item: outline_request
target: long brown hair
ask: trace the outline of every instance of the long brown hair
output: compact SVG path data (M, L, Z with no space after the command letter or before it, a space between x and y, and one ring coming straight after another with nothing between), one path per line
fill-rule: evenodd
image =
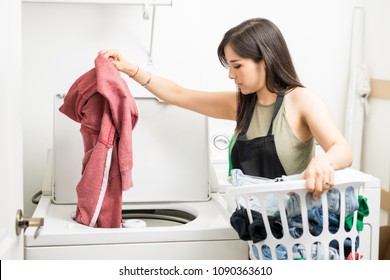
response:
M262 18L256 18L247 20L227 31L218 47L218 56L221 63L224 67L228 67L228 62L225 55L225 48L228 44L237 55L243 58L250 58L257 63L264 59L266 66L266 87L272 92L276 94L281 94L287 90L292 89L298 86L303 87L299 80L296 72L286 43L281 32L277 26L269 20ZM257 94L244 95L238 89L237 97L238 105L236 119L237 120L236 131L240 131L243 127L248 114L255 105L257 101Z

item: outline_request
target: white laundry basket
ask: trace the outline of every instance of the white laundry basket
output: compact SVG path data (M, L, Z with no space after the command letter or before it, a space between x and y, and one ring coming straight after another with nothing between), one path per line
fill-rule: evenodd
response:
M247 215L249 226L253 225L253 210L261 214L266 234L266 238L255 243L253 240L243 239L248 241L249 247L249 255L250 259L271 259L275 260L280 259L305 259L309 260L314 259L360 259L359 248L361 241L359 237L360 232L356 229L358 211L353 211L353 222L351 227L351 218L349 224L352 229L345 229L344 224L346 216L345 212L346 208L346 190L350 195L352 189L357 201L360 194L364 192L365 182L358 182L336 183L334 189L339 191L339 226L337 231L330 231L329 228L328 193L326 192L322 195L320 200L316 202L321 204L323 221L321 233L312 234L312 224L309 223L308 214L308 203L312 202L305 197L312 194L307 192L305 180L295 180L297 181L278 182L232 187L227 188L228 197L233 198L237 205L237 210L241 209ZM286 207L289 198L293 193L299 197L301 218L302 222L301 226L303 230L300 236L293 236L290 232L291 220ZM280 218L278 221L283 233L282 236L275 237L271 229L270 211L274 211L275 206L278 207ZM344 248L345 244L350 244L350 253L345 252ZM335 255L335 244L339 246ZM348 258L344 254L348 253Z

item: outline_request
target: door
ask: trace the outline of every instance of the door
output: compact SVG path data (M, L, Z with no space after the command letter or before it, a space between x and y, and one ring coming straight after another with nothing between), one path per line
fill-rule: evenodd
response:
M16 214L18 209L23 209L23 187L22 154L22 92L21 63L21 0L0 0L0 36L1 40L0 47L0 147L1 151L0 158L0 196L1 200L0 207L0 259L23 259L23 234L17 236L15 228Z

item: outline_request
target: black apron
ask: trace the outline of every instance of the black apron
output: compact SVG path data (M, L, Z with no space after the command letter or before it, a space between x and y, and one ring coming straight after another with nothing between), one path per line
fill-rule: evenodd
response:
M272 131L273 127L273 122L283 102L284 94L279 94L276 100L271 123L267 135L262 137L258 137L251 140L247 140L246 134L254 112L255 106L250 114L249 114L243 129L239 134L231 152L232 166L233 169L241 169L245 175L249 175L263 177L273 179L286 174L277 154L276 148L274 140L274 136Z

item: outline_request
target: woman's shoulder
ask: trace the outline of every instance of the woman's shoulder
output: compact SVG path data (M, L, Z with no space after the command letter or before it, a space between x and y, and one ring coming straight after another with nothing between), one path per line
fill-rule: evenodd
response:
M285 99L285 106L290 113L290 114L295 114L301 118L306 118L311 115L321 113L325 108L325 104L319 94L312 90L307 88L301 87L297 87L292 90L286 94Z
M286 93L285 97L289 100L290 103L295 103L293 104L298 105L300 104L305 106L309 104L320 102L321 102L321 100L318 94L314 91L308 88L304 87L297 87L287 92Z
M318 116L326 114L327 110L325 103L319 94L312 90L307 88L296 88L289 92L286 96L286 102L285 106L289 109L287 109L290 113L290 117L295 114L299 119L304 120L318 118Z
M308 97L308 95L316 95L316 93L311 89L304 87L296 87L294 88L285 92L286 96L288 96L292 98L301 98Z

